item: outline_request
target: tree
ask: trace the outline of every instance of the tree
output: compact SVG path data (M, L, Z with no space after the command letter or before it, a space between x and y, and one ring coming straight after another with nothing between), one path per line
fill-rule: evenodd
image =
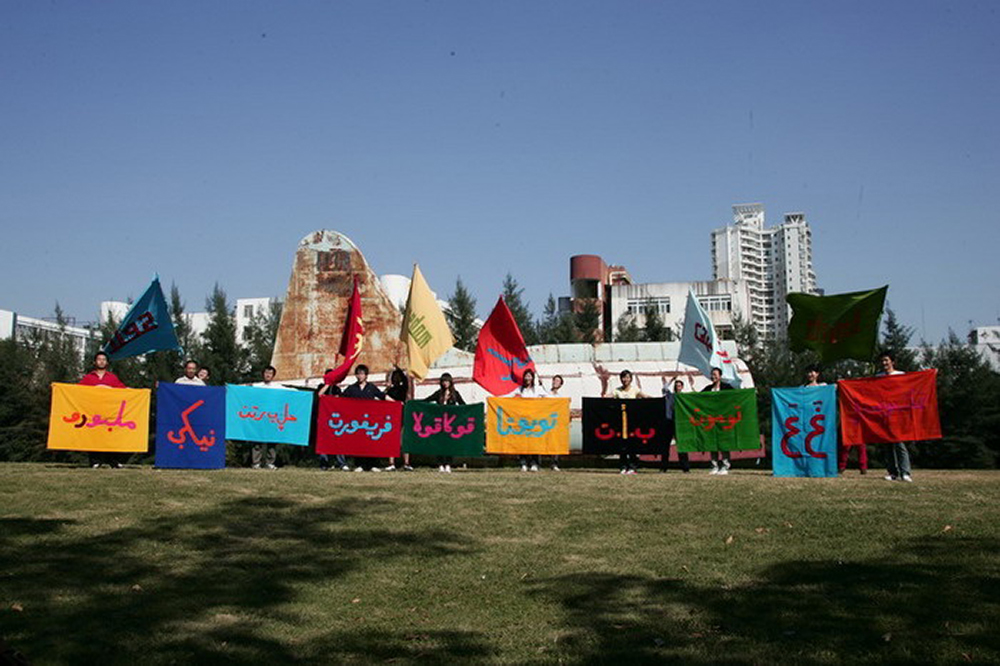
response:
M527 345L538 344L539 338L534 320L530 312L528 304L523 299L523 290L509 271L505 277L502 291L504 299Z
M478 328L476 324L476 301L467 290L459 276L458 276L454 293L449 298L449 309L445 314L454 339L456 348L467 351L474 351L478 335Z
M616 326L616 332L614 338L614 342L637 342L643 340L643 333L638 326L633 315L627 312L618 319Z
M598 307L596 299L584 299L582 306L575 314L574 318L574 322L577 333L581 341L592 344L597 342L602 338L599 330L601 313Z
M540 344L560 344L577 342L577 334L573 322L572 315L568 312L558 312L558 303L551 293L547 299L543 314L543 318L537 327Z
M235 315L228 301L225 291L216 282L211 296L206 300L206 308L209 314L209 322L202 336L203 345L202 350L203 363L211 367L213 381L223 384L240 382L245 376L247 367L245 351L237 345Z
M657 342L668 341L672 338L670 329L665 325L660 315L659 310L655 303L650 302L645 309L645 324L643 332L643 340L650 342Z
M247 356L247 375L245 379L249 381L255 381L260 377L264 368L270 365L277 333L280 322L283 304L277 301L272 301L266 312L258 312L247 326L244 332L244 340Z
M887 306L885 310L885 319L883 320L882 351L892 352L895 360L894 367L905 372L918 369L918 361L916 352L908 347L914 332L913 327L904 325L899 322L894 311Z

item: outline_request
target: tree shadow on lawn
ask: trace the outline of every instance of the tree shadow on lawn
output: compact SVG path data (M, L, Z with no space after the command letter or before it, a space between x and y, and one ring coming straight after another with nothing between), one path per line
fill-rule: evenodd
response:
M752 583L740 586L705 586L674 579L600 574L574 574L535 582L531 593L559 602L567 614L568 628L555 655L579 663L681 661L692 663L755 663L790 660L797 663L866 662L948 662L1000 660L1000 577L997 572L1000 543L994 539L923 538L912 541L881 558L858 562L818 561L787 561L767 567Z
M71 529L72 521L15 519L0 519L0 579L4 596L18 601L24 611L0 610L0 636L38 662L91 663L269 663L289 661L327 663L354 654L369 659L380 654L443 659L452 654L475 656L488 652L480 635L457 632L426 633L425 640L415 642L404 627L369 638L359 632L347 636L331 633L301 642L293 634L300 620L285 605L295 602L303 584L327 585L372 561L383 562L402 556L432 559L473 552L468 540L441 530L380 530L365 528L365 515L395 510L391 501L380 499L378 505L354 498L306 505L279 498L244 498L195 513L159 516L98 536L82 536ZM259 628L263 618L272 621L292 630L290 636L277 638ZM343 608L330 609L331 618L343 613Z

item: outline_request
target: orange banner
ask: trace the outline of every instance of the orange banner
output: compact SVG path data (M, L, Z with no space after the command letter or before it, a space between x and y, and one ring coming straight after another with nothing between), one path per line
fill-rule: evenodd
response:
M47 449L95 452L146 452L148 448L150 389L122 389L72 384L53 383Z

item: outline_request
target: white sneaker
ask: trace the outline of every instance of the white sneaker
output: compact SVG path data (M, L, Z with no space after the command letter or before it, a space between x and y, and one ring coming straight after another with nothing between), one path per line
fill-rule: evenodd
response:
M388 472L395 471L396 469L395 465L389 465L383 470Z
M622 468L619 473L622 475L628 474L627 473L628 470L626 468Z
M380 468L376 467L372 467L370 471L373 472L380 472L383 470Z
M521 471L523 472L527 472L528 470L528 469L527 465L523 464L521 466Z
M558 465L553 464L551 467L551 470L555 472L557 472L561 471Z
M913 481L912 477L908 474L904 474L902 477L902 481L912 483Z
M252 469L261 469L261 465L259 464L253 464L252 467Z
M267 464L265 467L266 469L271 470L276 470L277 468L275 465L271 464Z
M340 469L343 471L351 471L351 468L347 465L343 465Z
M717 475L728 475L729 471L728 472L728 467L724 466L723 466L718 469Z
M722 469L726 472L731 468L731 464L730 460L724 460L722 465Z
M627 469L625 472L626 475L634 475L637 473L636 470L632 469Z
M720 470L719 466L717 462L713 460L712 462L711 460L711 469L709 472L710 475L715 475L719 474Z
M438 471L442 473L445 471L444 466L445 465L439 465L438 470Z
M539 468L537 464L532 464L530 468L530 471L533 472L538 472L539 470Z
M882 478L887 481L894 481L896 480L896 476L887 474Z
M99 463L95 463L91 465L91 468L96 469L100 468L101 464Z
M414 471L414 469L412 466L408 465L404 465L403 470L406 471Z
M452 469L450 465L445 465L444 470L447 473L452 473Z
M355 472L362 472L365 470L360 466L359 466L354 469Z

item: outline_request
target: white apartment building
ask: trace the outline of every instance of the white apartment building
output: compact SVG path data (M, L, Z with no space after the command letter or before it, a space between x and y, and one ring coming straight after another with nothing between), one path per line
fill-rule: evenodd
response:
M761 335L769 337L784 335L789 321L790 311L785 301L786 294L794 292L817 294L816 277L812 263L811 232L803 212L786 213L782 224L768 229L764 227L765 211L762 203L733 205L733 225L714 230L712 236L713 275L716 280L725 279L745 282L749 295L749 319Z
M732 338L734 316L739 315L746 318L750 307L750 295L746 281L721 279L707 281L612 285L606 288L610 291L610 314L612 322L612 335L616 334L618 321L627 314L632 315L640 329L645 323L645 312L650 305L655 305L665 326L672 331L675 340L678 335L683 321L689 289L693 290L697 299L708 313L719 336L724 339Z
M1000 372L1000 326L983 326L972 329L970 337L970 342L980 354L991 366L994 371Z
M100 334L88 327L83 327L72 325L67 325L61 330L59 326L54 319L43 319L21 315L12 311L0 310L0 339L8 339L12 338L30 343L61 334L68 336L71 340L80 357L84 357L87 351L87 345L92 340L96 341Z

